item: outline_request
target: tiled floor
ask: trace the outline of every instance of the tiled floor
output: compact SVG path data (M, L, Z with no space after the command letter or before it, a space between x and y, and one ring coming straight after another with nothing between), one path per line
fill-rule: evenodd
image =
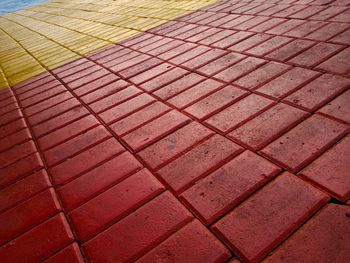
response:
M59 67L44 66L47 71L0 91L0 262L226 262L257 262L346 263L350 257L350 52L350 2L346 0L232 0L220 1L174 20L172 11L164 12L171 21L137 34L112 46L114 32L96 27L96 33L108 33L111 38L107 48L90 54L90 47L74 60ZM68 1L52 1L39 8L35 7L0 20L22 26L35 24L38 30L51 31L40 24L47 23L58 28L85 25L68 19L80 15L93 23L116 16L97 16L90 1L81 1L70 5ZM68 22L49 16L50 6L63 9ZM8 70L19 71L6 62L1 62L5 83L12 83ZM152 14L158 14L158 1L144 1L144 8L154 9ZM0 60L19 56L8 49L0 51ZM123 24L143 26L145 22L129 19ZM121 13L118 23L125 18L123 11L116 8L113 14ZM168 6L185 5L180 1L170 1ZM115 1L130 8L131 1ZM26 56L37 56L26 48ZM192 7L194 1L186 1L188 7ZM28 48L34 39L28 36ZM57 43L63 37L58 33ZM0 33L11 35L3 29Z

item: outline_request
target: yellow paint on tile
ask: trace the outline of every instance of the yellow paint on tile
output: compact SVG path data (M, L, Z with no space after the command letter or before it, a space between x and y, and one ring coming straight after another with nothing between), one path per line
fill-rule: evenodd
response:
M184 15L205 7L218 1L216 0L94 0L51 0L51 1L6 15L0 17L0 89L13 85L51 69L55 68L70 62L82 56L93 53L115 43Z

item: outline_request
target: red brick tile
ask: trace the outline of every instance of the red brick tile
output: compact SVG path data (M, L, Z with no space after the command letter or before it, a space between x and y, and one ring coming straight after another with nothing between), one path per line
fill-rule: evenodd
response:
M51 71L55 74L59 74L57 73L62 72L71 68L77 67L77 66L87 62L90 61L85 58L80 58L75 60L74 61L64 65L56 68Z
M335 37L333 37L330 41L337 43L344 44L345 44L349 45L350 43L350 29L349 29L344 32L340 34Z
M6 106L10 104L17 103L17 101L13 94L12 96L12 90L11 93L0 93L0 101L2 106ZM9 90L11 89L7 89L5 90ZM3 88L2 90L4 90Z
M218 135L215 135L172 162L160 169L157 173L170 187L174 191L178 194L183 191L196 181L210 173L214 169L242 151L242 148L225 138Z
M350 48L346 48L346 49L338 53L334 56L317 66L317 69L328 72L338 73L339 74L345 74L349 72L350 72L350 59L349 61L350 53Z
M197 46L193 49L183 53L171 59L170 62L177 65L181 65L181 64L198 56L210 50L210 48L205 46L200 46Z
M190 43L187 42L187 43L181 45L166 52L159 55L158 57L161 59L165 60L169 60L183 53L193 49L193 48L197 46L196 44Z
M211 45L214 47L221 48L226 48L240 42L240 41L244 40L254 34L250 32L240 31L223 39Z
M0 168L3 168L27 156L31 154L36 152L36 148L34 143L32 142L34 141L29 141L15 146L8 150L4 152L0 153Z
M165 241L141 258L138 262L147 263L147 262L152 263L160 259L163 259L172 262L182 262L186 263L199 262L224 262L232 256L224 245L215 238L213 234L204 227L201 223L196 220L194 220L174 234Z
M272 38L272 36L265 34L256 34L228 48L229 50L238 52L242 52L255 46L271 38Z
M95 113L99 113L103 111L126 101L142 93L142 90L139 89L134 86L129 86L119 91L101 99L89 105L89 106Z
M1 139L0 140L0 152L2 152L9 149L10 148L17 145L29 140L33 138L32 137L28 129L23 129L19 131Z
M303 68L295 67L276 78L264 85L257 89L257 92L279 99L280 99L295 91L320 74L315 71L308 70Z
M219 49L211 49L211 50L196 57L182 64L182 66L191 70L192 70L208 63L211 61L216 59L226 54L227 54L227 52L223 50Z
M266 33L270 34L281 35L301 25L305 22L304 20L288 19L288 20L266 31Z
M210 130L199 124L195 122L192 122L169 135L164 138L141 151L137 154L148 166L155 170L167 163L197 143L198 143L213 134Z
M152 103L155 99L147 94L144 93L123 103L116 106L100 114L101 119L106 123L109 124L115 121L117 121L138 110Z
M75 89L84 85L92 85L91 82L93 83L97 82L98 84L96 85L101 85L101 83L105 83L101 80L96 80L110 73L108 71L104 69L101 69L97 71L91 73L86 76L80 78L74 81L67 83L67 86L72 89ZM111 77L107 79L107 82L112 80L113 78L115 81L115 77L112 75L109 76Z
M142 109L115 123L110 126L113 131L119 136L122 136L131 131L142 126L145 123L165 113L171 109L171 108L160 102L156 102Z
M350 208L343 205L329 204L311 219L266 259L264 262L281 262L282 260L286 263L295 262L302 258L306 262L310 262L314 261L319 262L335 261L342 262L346 262L350 255L348 248L350 244L347 237L350 233L350 229L348 221L348 216L350 212Z
M294 14L289 16L289 18L304 19L305 19L326 9L326 7L322 6L309 6L304 9Z
M280 4L276 4L278 5L273 5L273 6L263 11L258 13L258 15L273 16L274 14L284 10L285 9L289 8L290 6L291 5Z
M162 36L157 36L158 38L158 40L152 43L141 48L137 49L138 51L147 53L155 49L172 41L173 39Z
M0 191L0 213L28 199L45 189L50 188L51 184L47 174L44 170L40 170L40 171L21 180L20 180L13 184L7 187Z
M108 74L96 80L90 82L74 90L73 93L77 95L79 97L84 95L102 88L104 89L106 87L103 87L119 79L116 75L112 74Z
M276 36L248 50L246 53L251 54L257 56L263 56L284 45L291 41L293 39L281 36Z
M48 133L60 128L81 118L89 114L89 111L84 107L77 107L62 114L46 121L33 127L32 130L34 134L36 137L40 137Z
M232 30L228 30L224 29L225 30L219 30L214 34L203 39L198 42L200 44L207 45L211 45L224 39L226 39L228 38L237 32L237 31Z
M97 65L96 64L90 61L86 60L86 62L82 63L79 62L79 64L73 67L71 63L68 69L64 70L64 67L60 67L60 72L54 72L58 78L62 79L74 74L76 74L81 71L86 70L91 67L95 65Z
M48 259L43 262L46 263L60 263L64 262L77 263L83 263L85 262L82 255L81 254L79 247L77 244L78 243L73 243L62 250Z
M87 171L102 162L124 151L124 149L118 141L114 138L110 138L91 148L61 163L60 164L49 169L53 181L56 185L60 185L64 184L78 176L82 173Z
M236 19L231 20L228 22L224 24L220 25L220 27L228 29L234 28L238 25L247 21L254 18L256 16L248 15L240 15L235 18Z
M58 104L50 108L49 108L27 118L28 122L33 126L55 117L69 110L76 108L82 107L82 106L78 100L74 98L71 98Z
M181 77L182 77L188 73L188 71L181 68L175 68L162 74L140 85L141 88L149 92L152 92L169 83Z
M50 89L50 90L39 93L41 94L34 95L26 99L22 100L21 101L20 103L22 107L26 108L33 105L48 99L50 98L66 91L66 88L62 85L61 85Z
M204 80L206 78L196 73L191 73L187 75L186 75L179 79L165 86L160 89L155 91L153 94L154 95L161 99L165 100L183 91L200 82Z
M326 22L316 21L308 21L301 25L300 25L285 33L284 35L293 37L300 38L304 37L309 34L323 26L327 24Z
M105 56L105 57L98 60L97 61L104 66L109 69L116 65L120 63L122 63L139 55L140 55L140 52L133 51L130 49L126 48L110 55Z
M150 58L150 59L131 67L124 70L120 72L118 72L119 75L126 79L126 78L130 78L136 75L141 74L146 71L161 64L163 62L157 58Z
M15 102L10 104L9 104L3 107L2 106L1 104L0 109L0 117L1 119L1 115L5 114L11 111L15 110L19 108L18 104Z
M131 78L130 81L136 84L140 84L159 75L160 74L173 68L175 67L167 63L163 63L159 65L150 69Z
M111 134L102 126L100 125L87 131L82 134L52 148L44 152L43 152L47 165L51 166L72 156L86 149L92 145L96 144L107 138L111 137Z
M310 18L310 19L315 20L326 20L342 12L348 8L344 6L328 6L327 9L324 10L316 14L311 17Z
M15 110L14 110L5 114L0 117L0 127L8 124L23 117L21 110L17 109Z
M201 220L206 224L210 224L218 218L239 204L243 200L279 173L281 169L259 156L249 151L246 151L237 157L198 182L192 187L179 196Z
M313 67L342 49L342 47L343 46L326 43L321 42L305 51L293 58L288 61L289 62L298 65L309 67Z
M105 229L139 207L146 203L156 196L164 190L164 186L155 179L155 177L146 170L142 170L109 189L98 196L72 211L69 215L77 233L78 239L84 242L104 229Z
M297 39L283 46L265 56L268 58L281 61L286 61L304 50L305 50L313 45L315 43L312 41L305 40L299 39Z
M287 105L282 103L279 103L241 126L235 130L231 132L228 136L230 137L239 143L255 151L261 148L275 139L294 126L303 119L304 119L308 116L307 112L298 109Z
M268 3L266 4L261 4L245 12L245 14L251 14L253 15L263 11L273 6L273 4Z
M290 171L295 172L301 169L316 158L325 150L340 139L349 128L345 125L319 115L313 115L313 116L304 121L300 124L264 148L261 153L268 158L278 163L283 167Z
M288 20L280 18L272 18L254 27L249 29L250 31L257 32L264 32Z
M208 79L188 89L167 101L174 106L181 109L184 108L194 102L203 98L211 93L215 92L223 86L223 84L217 81L210 79Z
M350 15L350 11L348 8L347 10L329 19L330 21L339 22L345 22L349 23L350 22L350 18L349 13Z
M306 36L305 38L312 39L312 40L325 41L338 34L347 29L350 25L347 23L330 23L325 26Z
M260 16L255 16L251 19L249 19L249 20L239 24L240 25L237 25L233 26L233 29L242 30L249 30L254 27L258 25L262 24L268 20L270 19L268 17Z
M56 105L73 97L68 91L66 92L64 92L57 95L48 99L36 104L25 109L24 110L24 114L25 112L26 116L31 116L47 109Z
M350 99L350 90L348 90L329 103L319 110L321 113L343 121L349 123L350 123L350 104L348 103Z
M127 46L135 50L137 50L141 52L144 52L143 48L146 47L150 46L153 44L165 39L164 37L156 35L146 33L142 35L144 36L139 37L136 39L134 40L138 40L131 43L130 41L130 45L128 42L127 44L123 43L124 46ZM139 40L142 39L141 41Z
M110 68L112 71L117 73L123 70L138 64L143 62L152 57L148 56L150 55L143 54L139 54L141 55L136 56L125 61L117 64Z
M58 189L58 193L60 194L62 203L66 210L69 211L75 208L104 191L113 185L120 182L138 170L142 168L142 165L128 152L124 152L111 160L106 162L103 164L86 173Z
M284 99L287 102L305 109L311 111L313 111L325 104L338 95L343 91L350 87L350 79L346 78L335 75L328 74L324 74L318 78L295 92Z
M194 24L185 23L184 25L174 30L170 31L165 34L167 37L176 38L177 38L177 36L187 32L189 31L193 31L198 26ZM166 50L169 50L176 47L177 46L181 43L176 40L174 40L167 45L165 45ZM155 55L157 55L159 54L158 50ZM164 50L162 47L159 49Z
M183 41L177 40L173 40L169 42L156 48L151 50L148 52L147 53L153 56L159 57L159 55L165 52L175 48L180 45L184 43ZM175 30L170 33L166 34L167 38L168 37L173 34L171 33L177 34L175 33L180 31L176 30ZM180 28L181 30L186 28L183 27L182 29ZM193 24L192 26L194 26Z
M260 113L273 105L274 102L272 100L253 94L246 97L220 112L206 120L205 123L211 126L220 131L225 132L225 133L242 124Z
M225 55L208 63L201 67L197 69L197 71L204 74L208 76L211 76L215 74L245 58L245 56L237 53L229 53Z
M33 88L26 90L26 88L21 89L20 91L21 91L18 95L18 99L21 101L29 98L35 95L37 95L43 92L48 91L51 89L62 85L59 81L55 79L47 83L41 85L35 88Z
M347 137L317 159L303 170L301 172L299 175L303 178L310 181L318 187L323 189L330 193L334 197L344 202L350 197L350 182L348 174L349 168L350 170L350 165L348 161L348 157L350 153L350 136Z
M33 78L28 80L28 82L26 81L22 82L21 84L17 85L14 87L14 91L16 94L20 94L39 87L57 79L55 77L49 74L44 75Z
M82 100L82 101L88 104L92 103L107 96L111 95L117 92L130 85L129 83L123 80L118 80L116 81L111 83L107 85L89 93L79 98Z
M89 75L91 75L91 74L101 70L101 68L100 66L93 63L93 66L90 67L82 71L80 71L74 74L67 76L63 78L61 78L61 81L65 82L63 83L68 83L73 82L80 79L80 78L84 78Z
M82 133L98 125L99 124L97 120L92 115L88 115L88 116L82 118L68 125L46 135L42 137L37 140L39 146L43 151L48 149L74 137L81 133Z
M141 43L148 43L153 40L153 39L159 37L152 34L150 34L146 32L139 34L133 37L131 37L127 39L120 42L118 43L120 44L127 47L135 46Z
M245 95L247 95L247 92L232 86L227 86L222 89L214 93L192 105L183 110L198 119L202 120L228 106L228 105L233 103L241 98Z
M171 111L167 113L133 131L122 137L122 140L126 142L135 152L140 150L150 144L156 141L170 133L180 127L187 123L190 120L185 116L176 111Z
M228 68L220 72L214 76L214 77L226 82L230 82L254 70L266 62L267 61L257 58L253 57L249 57Z
M60 210L60 206L53 188L50 188L13 208L5 212L0 215L0 221L1 225L0 232L1 233L0 244L6 243L20 234L39 224L54 215Z
M246 75L238 79L237 81L233 82L233 84L243 87L247 89L255 89L273 78L278 75L290 68L289 66L284 64L273 62L269 62L261 67Z
M25 176L38 169L39 169L44 166L44 165L41 160L39 154L35 153L23 158L16 162L4 168L0 168L0 186L1 188L6 186L19 180Z
M215 28L210 28L206 30L187 39L187 41L197 43L200 41L205 39L221 31L221 29Z
M0 247L0 256L4 263L9 263L18 262L24 259L29 262L38 262L53 254L69 244L75 239L63 214L59 214L36 227L12 241L12 245L8 245ZM21 253L17 252L21 251Z
M248 262L257 262L265 256L276 246L297 228L301 225L316 211L328 201L328 197L324 194L291 174L286 173L280 176L235 209L213 226L214 231L229 245L238 256Z
M128 261L132 262L160 243L173 233L192 219L191 215L170 193L165 192L111 227L83 245L85 251L88 259L97 263L102 262L124 262Z
M21 130L27 127L25 122L23 118L21 118L8 123L6 125L0 126L0 138L3 138L8 136L11 134Z

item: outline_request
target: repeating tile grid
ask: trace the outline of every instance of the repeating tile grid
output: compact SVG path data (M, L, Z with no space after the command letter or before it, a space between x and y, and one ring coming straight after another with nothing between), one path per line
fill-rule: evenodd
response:
M22 208L37 205L50 205L49 201L40 203L40 198L52 198L54 205L37 218L28 219L24 226L11 226L14 230L6 230L4 242L16 238L27 254L31 236L39 235L53 219L63 223L66 229L57 244L39 249L35 254L37 258L55 261L59 257L83 261L105 262L152 261L156 256L194 262L224 262L237 255L242 262L257 262L262 260L279 245L276 253L265 260L275 262L281 254L288 253L291 261L298 256L300 246L294 244L306 229L316 236L327 230L328 217L338 220L349 210L343 205L327 205L331 197L344 204L349 198L348 162L349 106L346 100L350 84L348 64L344 60L349 44L342 35L348 31L347 6L333 1L326 5L286 1L276 3L227 1L155 28L141 34L18 85L1 93L1 124L5 145L2 151L2 173L10 174L3 184L4 197L9 186L19 190L24 182L17 179L30 180L44 166L50 183L40 192L26 193L23 199L13 198L11 207L5 207L4 222ZM319 31L317 27L303 36L292 32L300 28L300 20L304 23L323 21L327 25L338 23L337 32L329 39L331 27ZM335 238L343 241L328 250L336 249L340 260L346 258L349 241L345 237L349 230L345 223L339 223L339 231ZM0 253L13 260L15 246ZM192 256L185 247L177 246L179 242L189 242ZM318 245L310 246L312 253L320 253ZM211 250L210 257L201 255L203 249ZM190 241L198 232L204 239ZM55 190L44 190L53 185ZM328 215L332 209L339 212ZM329 175L335 170L336 176Z

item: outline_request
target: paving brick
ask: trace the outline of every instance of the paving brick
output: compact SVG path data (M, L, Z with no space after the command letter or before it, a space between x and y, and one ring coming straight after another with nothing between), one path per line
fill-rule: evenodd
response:
M338 14L347 9L347 7L343 6L330 6L326 9L316 14L311 17L310 18L310 19L315 20L326 20Z
M172 41L173 39L162 36L157 36L158 38L158 40L141 48L137 49L138 51L147 53L153 50L154 49L166 44Z
M257 89L257 92L270 96L277 99L280 99L297 90L320 74L318 72L309 70L303 68L295 67L290 70L284 73L283 74Z
M77 107L58 116L52 118L48 120L33 127L32 130L33 134L37 137L40 137L46 134L64 126L77 120L89 114L89 111L84 107Z
M108 71L104 69L100 69L85 76L71 82L67 83L67 86L72 89L77 89L75 88L81 87L87 85L93 85L90 83L98 83L97 86L103 84L105 79L96 81L98 79L110 73ZM112 77L108 79L107 82L110 81L117 79L112 75L109 76Z
M209 51L198 56L182 64L182 66L191 70L192 70L208 63L211 61L216 59L226 54L227 54L227 52L223 50L214 48Z
M348 172L350 168L348 160L350 145L350 140L348 135L347 137L337 144L332 148L317 159L303 170L301 172L299 175L303 178L310 181L317 186L325 190L333 196L338 199L344 202L350 197L350 181L348 176Z
M288 61L289 62L298 65L309 67L313 67L320 63L321 62L339 51L342 47L343 46L326 43L321 42L305 51L293 58Z
M9 104L3 107L2 106L1 104L0 109L0 117L1 119L1 115L5 114L11 111L15 110L19 108L18 104L15 102L10 104Z
M88 115L88 116L82 118L68 125L54 131L42 137L37 140L39 146L43 151L48 149L74 137L98 125L99 124L97 120L92 115Z
M0 121L0 127L6 125L23 117L22 113L20 109L16 109L1 116Z
M264 32L288 20L280 18L270 18L270 19L254 27L249 29L250 31L259 32Z
M103 164L86 173L58 189L58 193L60 194L62 203L66 210L66 211L70 211L109 188L115 184L120 182L138 170L142 168L142 165L128 152L124 152L111 160L106 162Z
M226 69L220 72L214 76L214 77L224 81L226 82L230 82L252 71L260 66L266 62L266 61L261 59L252 57L249 57L245 59Z
M300 38L304 37L309 34L323 26L327 24L326 22L316 21L306 21L306 22L300 25L285 33L284 34L284 35L293 37Z
M39 76L37 80L36 78L30 79L28 81L29 83L25 82L27 81L21 83L21 84L15 86L14 89L15 93L17 94L21 94L28 91L39 87L43 85L48 85L46 84L56 79L55 77L49 74L44 76Z
M180 127L186 124L190 120L185 116L176 111L171 111L167 113L133 131L122 137L122 140L126 142L132 149L132 150L136 152L165 136Z
M238 25L247 21L254 18L256 16L248 15L239 15L234 19L224 24L220 25L220 27L225 28L230 28L228 29L234 28ZM231 12L229 13L233 13L235 12Z
M201 220L206 224L210 224L218 218L239 204L243 200L258 189L267 182L277 175L281 169L263 158L249 151L246 151L241 154L203 179L198 182L192 187L179 196Z
M185 42L178 40L173 40L165 44L155 48L149 51L148 54L152 55L153 56L159 57L160 54L164 53L169 50L174 49ZM181 33L177 29L166 34L167 37L169 37L174 34L175 36L176 34L177 33ZM179 29L180 30L185 30L185 25L184 27ZM191 25L189 26L193 26L195 25Z
M153 94L161 99L165 100L183 91L200 82L204 80L206 78L196 73L191 73L187 75L186 75L171 83L154 92Z
M234 29L241 30L249 30L254 27L261 24L270 19L268 17L260 16L254 16L253 18L246 21L238 25L233 26Z
M88 68L71 75L67 76L63 78L61 78L61 81L65 82L63 83L68 83L73 82L80 79L85 77L86 76L91 75L91 74L101 70L101 68L100 66L93 63L93 65L92 66ZM99 74L102 72L98 73Z
M36 152L36 148L34 143L32 142L34 141L28 141L21 144L17 145L10 149L4 152L0 153L0 168L3 168L27 156L31 154Z
M246 97L206 120L205 123L209 125L222 132L227 132L235 128L256 116L260 113L273 105L274 103L272 100L253 94Z
M192 43L188 43L188 42L179 46L157 56L158 57L161 59L165 60L169 60L172 58L176 57L176 56L181 54L192 49L198 45L196 45Z
M80 63L74 66L70 63L69 68L68 67L65 71L64 68L66 66L60 67L60 72L55 72L54 70L54 75L55 73L57 77L61 79L77 73L81 71L85 70L95 65L93 62L86 60L86 62L81 63L81 61L77 63Z
M156 58L151 58L147 60L134 66L128 68L118 73L121 76L125 79L128 78L130 78L136 75L141 74L146 71L162 64L162 61Z
M273 37L271 35L263 34L256 34L228 48L229 50L238 52L242 52L251 48Z
M61 83L57 80L53 80L49 82L41 85L35 88L30 89L26 90L24 87L21 91L19 95L18 93L18 99L21 101L29 98L33 96L49 90L56 87L61 86Z
M50 188L51 184L47 174L44 170L40 171L21 180L20 180L13 184L1 190L0 191L0 213L26 200L45 189Z
M31 139L32 139L32 137L28 129L22 129L22 130L7 136L7 137L0 139L0 152L2 152L14 146L22 143Z
M123 49L122 50L112 54L98 60L97 61L101 64L105 66L107 68L113 68L113 66L118 65L116 64L122 63L139 55L140 55L140 53L127 48Z
M122 136L129 132L138 128L155 118L156 118L171 110L171 108L160 102L156 102L126 117L115 123L110 126L113 131L119 136Z
M72 156L84 150L93 145L98 143L107 138L111 137L111 134L101 125L96 127L83 133L82 134L52 148L44 152L43 152L46 162L48 166L52 166L61 161L63 161Z
M71 68L77 67L77 66L87 62L90 61L85 58L80 58L75 60L74 61L59 67L52 70L52 73L57 74L60 72L66 71L67 70ZM103 55L103 52L102 53Z
M350 257L349 248L349 239L346 237L350 234L350 230L348 216L350 212L350 207L333 204L329 204L311 219L266 259L262 262L281 262L282 260L286 263L299 261L301 258L307 262L325 262L329 261L340 262L344 262Z
M320 28L310 34L306 36L306 38L314 40L323 41L325 41L340 33L345 30L349 28L350 25L347 23L330 23Z
M196 220L194 220L174 234L136 262L154 262L161 258L162 261L183 262L225 262L231 255L227 248L212 235L201 223Z
M349 29L344 32L334 37L329 41L331 41L336 43L345 44L349 45L350 41L350 33L349 35L350 29Z
M111 68L112 71L117 73L125 69L133 66L143 62L148 59L151 58L149 55L143 54L139 54L141 55L136 56L125 61L117 64L112 67Z
M114 107L100 114L101 119L106 123L109 124L113 122L113 121L117 121L138 110L152 103L155 99L147 94L144 93Z
M289 18L305 19L326 9L326 7L322 6L309 6L304 9L294 14L289 16Z
M350 12L348 8L347 10L329 19L330 21L341 22L350 22L349 14Z
M20 234L39 224L54 215L60 210L60 206L53 188L50 188L13 208L4 212L0 216L0 221L1 225L0 232L1 233L0 244L6 243ZM33 213L34 209L37 212Z
M188 71L181 68L175 68L162 74L140 85L141 88L149 92L152 92L173 81L189 73Z
M10 104L17 103L17 102L16 98L12 95L12 93L0 93L0 100L2 106L6 106ZM1 94L3 94L3 96L1 96ZM10 95L7 95L8 94Z
M234 64L241 60L245 58L245 56L237 53L228 53L223 56L208 63L201 67L196 70L197 71L204 74L208 76L211 76Z
M187 41L197 43L202 40L206 40L205 39L212 36L217 33L221 31L221 29L215 28L210 28L206 30L187 39ZM201 47L200 45L199 47Z
M214 169L233 157L243 150L241 147L221 136L215 135L194 148L190 151L180 157L162 168L156 173L178 194L183 191L196 181L210 173Z
M53 181L56 185L60 185L64 184L90 169L102 162L124 151L124 149L118 141L114 138L110 138L95 146L72 158L68 159L60 164L49 169Z
M295 40L283 46L265 56L268 58L281 61L286 61L301 52L312 46L314 43L313 41L298 39Z
M316 158L325 150L340 139L348 129L348 126L319 115L313 115L313 116L304 121L300 124L261 150L261 153L269 159L273 160L288 170L294 172L298 171Z
M56 105L73 97L68 91L66 92L64 92L57 95L48 99L36 104L25 109L24 110L25 115L28 116L28 117L38 113Z
M350 123L350 106L348 102L349 102L350 96L350 90L348 90L320 109L319 112L338 119L348 123Z
M285 173L273 181L232 211L217 223L213 227L214 231L229 245L238 256L248 262L257 262L265 256L276 246L301 225L315 212L328 201L328 197L324 194L291 174Z
M131 78L130 77L130 81L136 84L140 84L159 75L160 74L173 68L175 67L167 63L163 63L159 65L150 69Z
M233 103L241 98L245 95L247 95L247 92L232 86L227 86L222 89L214 93L192 105L186 108L185 111L196 118L202 120L228 106L228 105Z
M273 6L263 11L258 13L258 15L263 15L270 16L274 15L274 14L279 12L290 7L290 5L282 4L276 4L278 5L273 5Z
M191 220L192 216L169 192L165 192L111 227L83 245L85 251L88 259L97 263L102 262L117 262L134 261L143 255Z
M30 155L19 160L11 165L8 166L4 168L0 168L0 186L1 188L6 186L19 180L25 176L38 169L39 169L44 166L38 153L35 153Z
M188 89L174 97L168 100L169 103L176 107L181 109L184 108L192 103L193 103L216 91L221 88L223 84L217 81L210 79L208 79Z
M85 262L82 255L81 254L79 247L77 243L74 243L70 245L63 249L59 252L51 257L44 261L44 263L59 263L64 262L77 263L81 263Z
M29 262L38 262L53 254L69 244L75 239L63 214L59 214L27 232L12 241L14 245L1 246L0 251L0 256L3 260L4 263L11 263L20 261L24 259ZM21 251L21 253L17 252Z
M240 31L223 39L212 44L212 46L220 48L226 48L235 44L253 35L254 34L250 32Z
M181 64L198 56L210 50L210 48L205 46L196 46L195 48L181 54L171 59L170 62L177 65L181 65Z
M233 82L233 84L234 84L247 89L255 89L263 84L267 82L276 76L283 73L285 71L290 68L289 66L284 64L273 62L269 62L261 67L246 75L238 79L237 81Z
M142 91L134 86L129 86L119 91L101 99L89 105L89 106L95 113L99 113L104 111L110 108L126 101L142 93Z
M21 130L25 128L26 128L26 124L23 118L22 118L15 120L6 124L2 126L0 126L0 138L3 138L8 136L11 134Z
M22 107L26 108L33 105L48 99L54 96L64 92L66 89L63 85L59 85L48 90L49 91L44 91L38 94L32 96L26 99L20 101L20 103Z
M224 39L228 38L237 32L238 31L223 29L225 30L219 30L214 34L206 38L199 41L198 43L204 45L211 45Z
M331 72L339 74L345 74L349 72L350 70L350 64L349 60L350 54L350 48L346 48L346 49L338 53L329 59L317 66L317 69L328 72Z
M164 190L164 186L157 181L154 176L145 170L142 170L109 189L103 193L74 210L69 215L76 230L79 240L85 241L109 226L116 222L156 196Z
M102 88L106 88L104 86L109 84L120 79L120 78L113 74L108 74L96 80L90 82L74 90L73 93L77 95L79 97L94 91Z
M55 117L69 110L76 108L82 107L82 106L78 100L74 98L71 98L58 104L50 108L49 108L29 117L27 117L28 122L33 126Z
M237 142L241 144L254 151L258 150L275 139L294 126L299 122L307 117L308 113L306 112L282 103L280 103L262 113L253 119L244 124L227 135Z
M293 39L281 36L276 36L246 51L246 53L251 54L257 56L263 56L280 47L286 44L292 40Z
M307 110L312 111L317 109L325 104L338 95L343 91L350 87L350 79L346 78L335 75L328 74L324 74L318 78L295 92L284 99L284 101L291 103L291 104L299 106Z

